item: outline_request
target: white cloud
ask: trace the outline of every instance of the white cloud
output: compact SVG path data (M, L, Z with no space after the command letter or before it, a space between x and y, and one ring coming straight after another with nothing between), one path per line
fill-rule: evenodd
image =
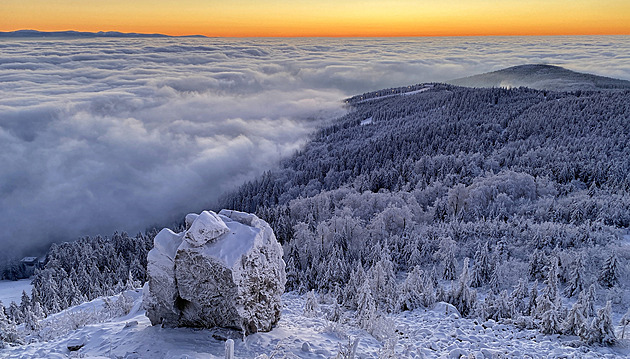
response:
M81 235L99 233L107 235L115 230L140 231L151 225L169 223L188 211L197 211L212 204L220 193L275 165L279 158L295 151L321 122L343 113L342 98L367 91L422 82L447 80L525 63L552 63L580 71L630 79L630 43L624 37L554 38L365 39L168 39L6 40L0 43L0 223L0 249L23 250L45 245L54 240L71 240Z

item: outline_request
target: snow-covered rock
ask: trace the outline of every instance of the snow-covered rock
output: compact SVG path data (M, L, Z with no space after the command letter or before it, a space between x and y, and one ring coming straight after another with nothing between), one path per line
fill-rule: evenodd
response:
M193 220L189 228L185 233L184 238L189 244L196 247L201 246L217 238L223 234L229 231L229 229L217 214L213 212L204 211Z
M145 291L144 300L147 316L153 325L160 324L171 327L181 326L198 327L222 327L243 330L246 334L270 330L280 317L281 299L286 281L285 264L282 258L282 249L269 225L255 215L235 211L223 210L218 214L206 210L198 216L186 215L187 230L178 234L164 228L155 239L155 246L148 254L148 286Z

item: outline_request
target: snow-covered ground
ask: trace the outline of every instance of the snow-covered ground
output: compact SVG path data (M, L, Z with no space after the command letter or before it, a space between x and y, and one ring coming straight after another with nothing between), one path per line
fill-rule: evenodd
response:
M379 96L373 97L359 101L359 102L356 103L359 104L373 101L392 97L397 96L407 96L416 94L424 92L432 88L434 86L430 85L426 85L425 87L418 90L396 93L387 94L387 92L384 92L385 94ZM376 93L377 95L380 93Z
M31 279L24 279L16 281L10 281L6 280L0 281L0 300L5 307L7 307L13 301L17 302L15 303L20 305L22 292L25 291L30 295L32 290Z
M512 326L489 321L485 322L460 318L450 305L439 303L432 309L405 312L385 318L376 334L380 341L366 332L355 327L350 312L346 312L338 323L325 319L328 305L321 305L317 317L304 316L305 297L292 293L283 295L284 307L280 323L270 332L250 335L244 340L237 338L235 345L235 358L254 358L263 354L271 358L335 358L340 350L345 350L353 340L359 339L356 358L455 358L465 357L484 358L622 358L630 356L627 339L613 348L583 346L575 338L542 335L533 330L519 330ZM135 300L130 314L99 323L90 324L55 339L0 351L0 358L58 358L75 357L98 358L224 358L224 341L214 337L225 337L225 333L203 329L178 328L172 329L151 326L141 307L141 290L127 292ZM47 320L65 324L64 318L78 312L94 313L103 305L103 299L97 299L53 316ZM77 338L84 340L85 346L75 353L67 349L68 342Z

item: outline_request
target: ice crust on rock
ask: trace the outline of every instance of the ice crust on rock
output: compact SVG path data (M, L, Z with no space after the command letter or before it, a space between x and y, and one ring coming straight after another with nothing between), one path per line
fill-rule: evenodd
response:
M145 291L143 300L147 315L153 325L159 324L170 327L223 327L241 330L248 334L260 331L269 331L280 318L281 299L286 281L285 264L282 258L282 249L269 225L255 215L235 211L223 210L218 214L206 210L198 216L186 215L187 230L177 234L167 229L162 230L155 238L155 246L148 254L148 286Z

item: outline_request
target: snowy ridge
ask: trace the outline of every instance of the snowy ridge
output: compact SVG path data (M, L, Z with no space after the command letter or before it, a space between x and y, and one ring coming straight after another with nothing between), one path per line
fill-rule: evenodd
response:
M557 66L542 64L526 64L512 67L496 71L448 81L446 82L455 85L473 87L500 87L509 88L522 86L540 90L569 91L610 90L617 90L630 89L630 81L595 75L576 72Z

